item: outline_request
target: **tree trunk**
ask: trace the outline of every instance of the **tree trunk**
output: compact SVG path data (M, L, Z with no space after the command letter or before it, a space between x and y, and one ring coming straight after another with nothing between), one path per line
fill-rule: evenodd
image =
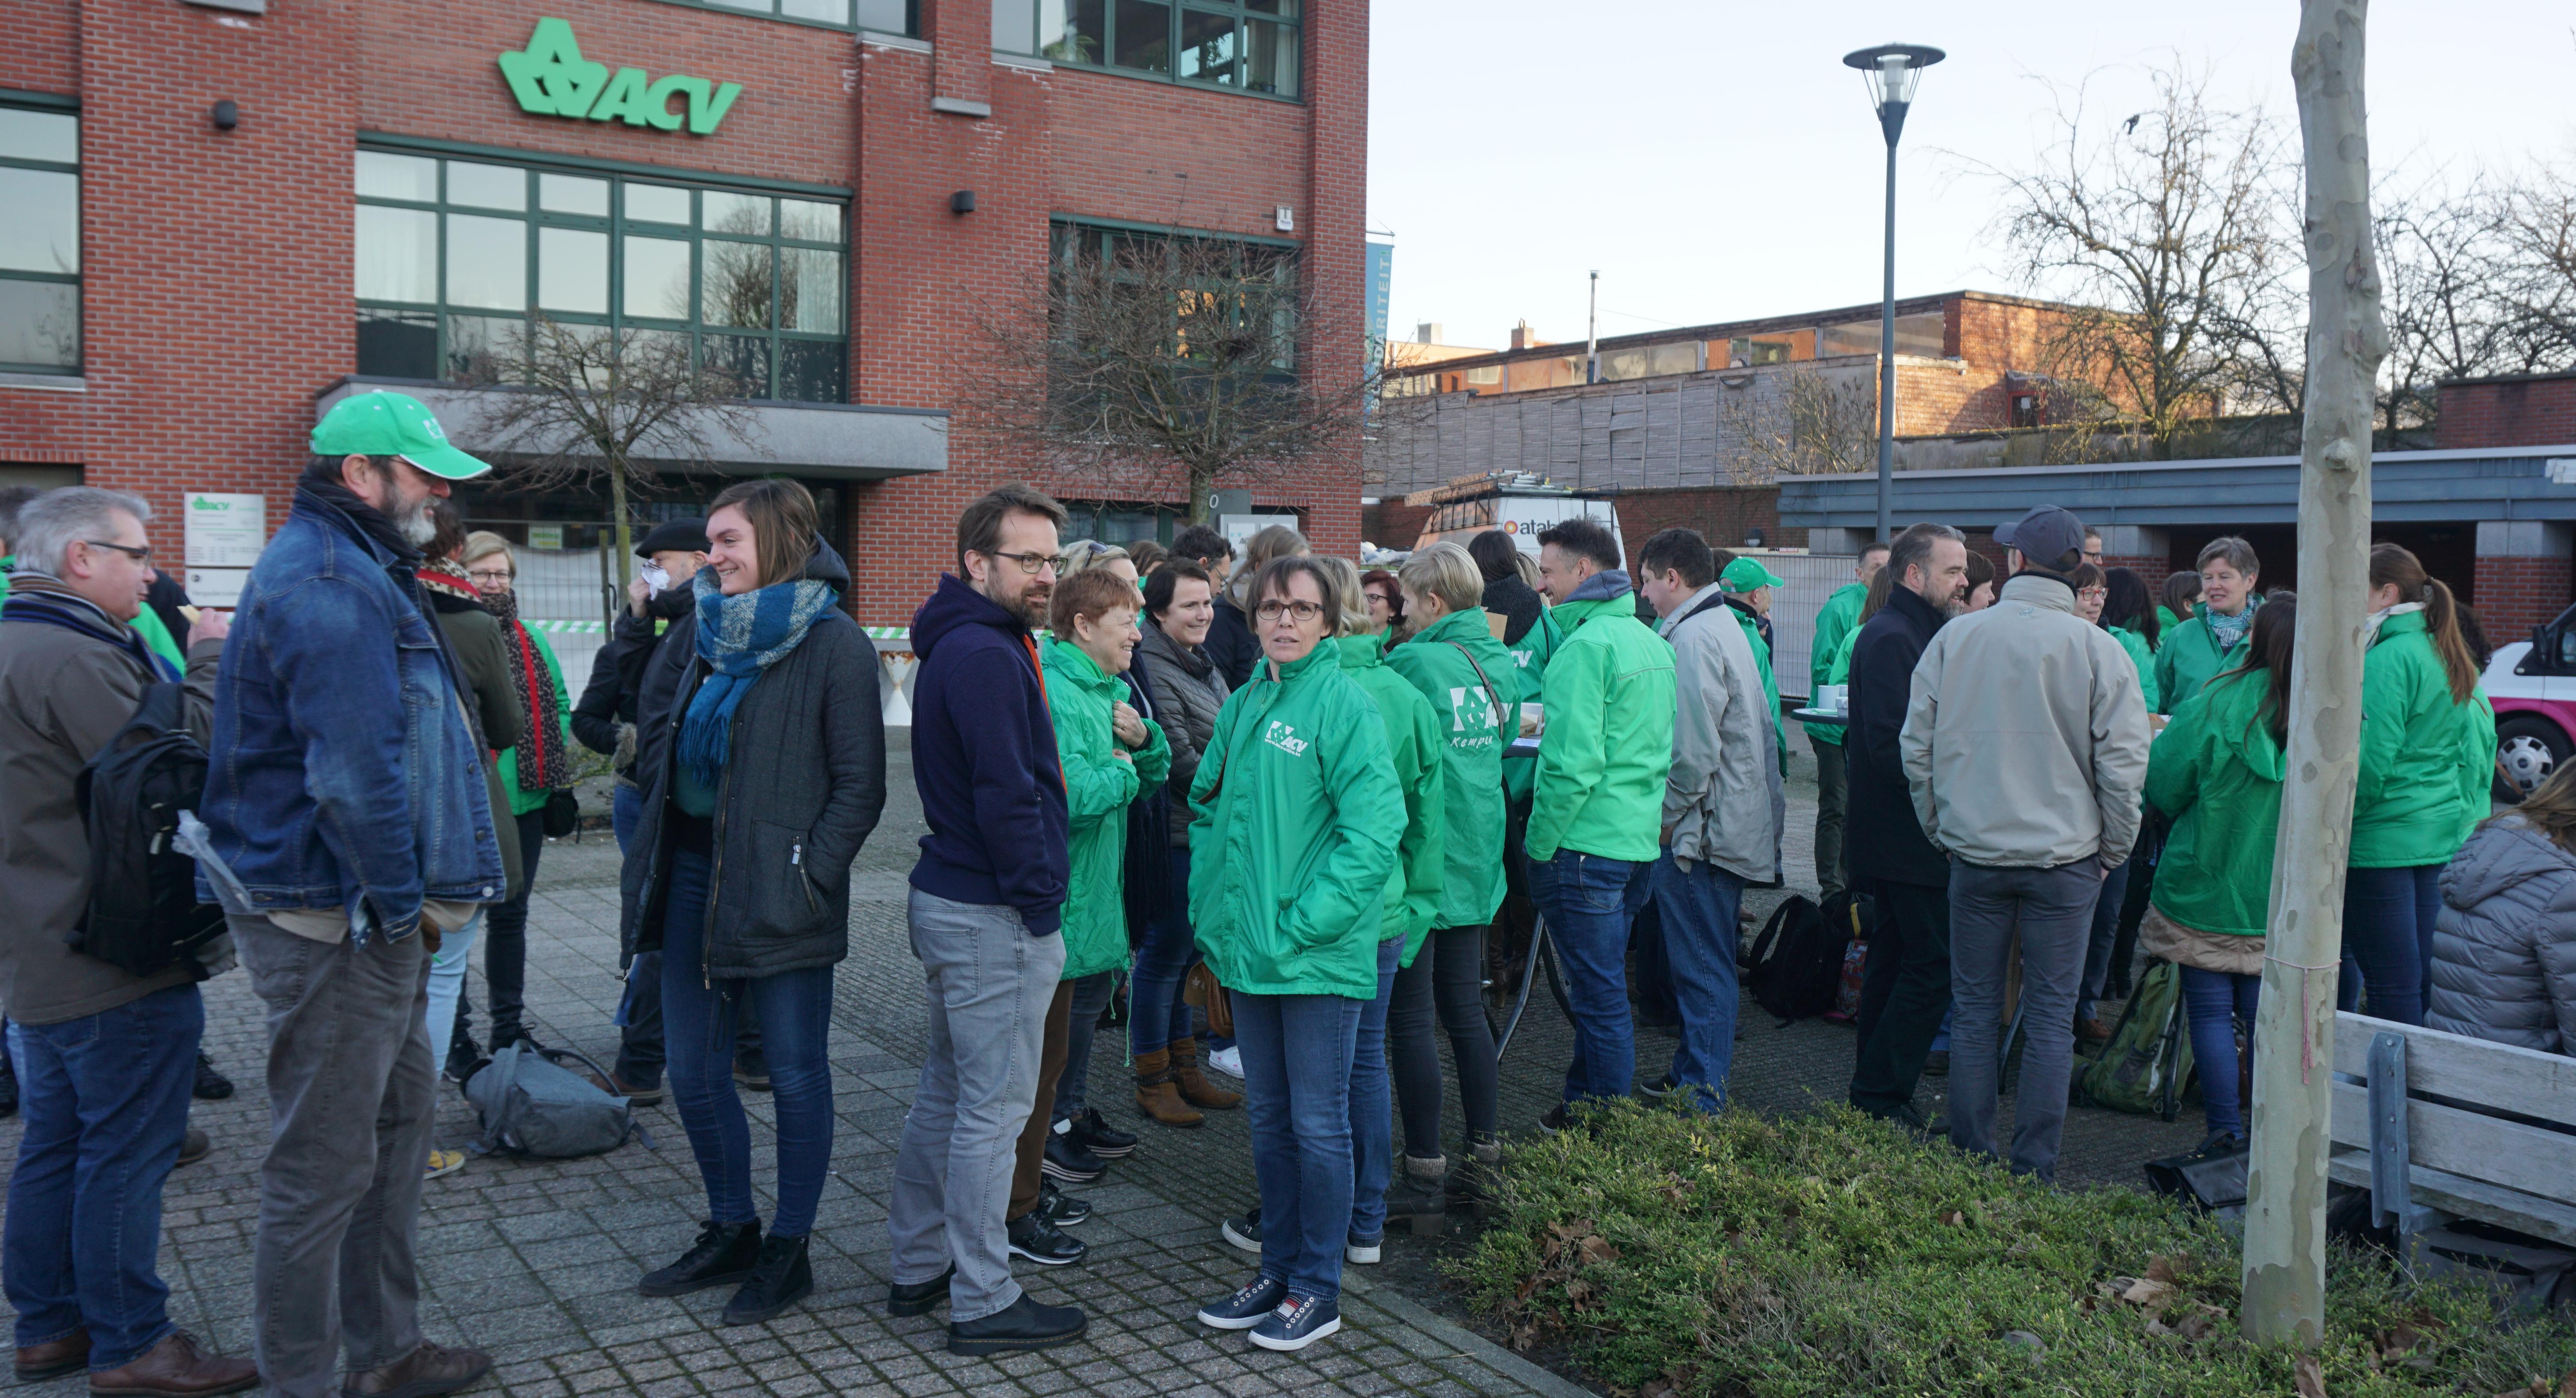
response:
M1192 464L1188 468L1188 506L1187 523L1215 528L1217 524L1213 510L1214 472Z
M2363 76L2366 0L2304 0L2292 65L2304 143L2310 311L2298 526L2300 595L2287 759L2256 1041L2248 1210L2243 1263L2243 1331L2256 1342L2316 1345L2324 1326L2326 1167L2329 1150L2337 962L2357 763L2371 509L2370 459L2375 372L2387 349L2372 235Z
M630 523L625 460L611 455L607 464L610 487L617 584L619 596L611 599L611 611L623 603L623 591L633 578L633 542Z

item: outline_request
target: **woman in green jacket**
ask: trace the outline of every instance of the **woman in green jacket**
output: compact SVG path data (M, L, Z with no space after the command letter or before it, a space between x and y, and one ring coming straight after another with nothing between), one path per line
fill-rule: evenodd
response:
M2219 671L2238 663L2228 654L2243 642L2261 600L2253 591L2259 580L2259 561L2249 542L2229 535L2212 541L2199 552L2197 564L2202 600L2192 606L2193 616L2170 629L2156 653L2158 691L2164 706L2158 711L2171 713Z
M2077 1008L2078 1036L2092 1042L2107 1042L2112 1029L2095 1015L2097 1004L2112 983L2112 968L2128 964L2123 946L2131 950L2149 893L2143 881L2152 879L2164 823L2149 802L2129 858L2107 876L2095 910ZM2095 620L2120 644L2134 664L2149 713L2162 712L2154 656L2160 633L2158 608L2141 575L2124 567L2103 568L2099 601L2091 603ZM2079 611L2088 605L2079 591Z
M1295 1351L1339 1329L1338 1288L1354 1198L1349 1079L1361 1014L1378 993L1377 967L1388 886L1406 826L1404 799L1377 704L1343 670L1333 639L1345 630L1331 577L1318 560L1294 553L1267 562L1246 592L1263 659L1224 705L1192 790L1191 916L1206 959L1230 995L1262 1207L1260 1275L1197 1313L1212 1328L1252 1331L1256 1345Z
M2459 625L2457 604L2446 585L2429 577L2414 554L2398 545L2381 543L2369 554L2369 634L2364 653L2361 732L2343 925L2346 970L2339 995L2344 1009L2355 1009L2366 983L2372 1015L2412 1026L2424 1023L2423 975L2440 906L2439 873L2484 815L2494 747L2492 714L2477 691L2478 668Z
M2140 940L2149 952L2178 966L2192 1049L2201 1081L2208 1134L2201 1151L2217 1155L2240 1149L2247 1133L2239 1093L2235 1025L2240 1019L2251 1044L2265 943L2286 736L2296 599L2277 593L2257 617L2240 666L2225 672L2184 702L2151 749L2146 798L2172 821Z

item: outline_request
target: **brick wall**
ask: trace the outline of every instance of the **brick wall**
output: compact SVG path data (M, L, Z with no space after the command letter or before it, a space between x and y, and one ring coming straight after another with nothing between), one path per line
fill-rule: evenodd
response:
M2479 556L2475 561L2474 597L2477 615L2490 645L2497 646L2528 638L2533 627L2551 620L2568 607L2571 594L2571 562L2565 558L2501 556Z
M2440 384L2436 444L2441 450L2576 443L2576 373L2452 381Z

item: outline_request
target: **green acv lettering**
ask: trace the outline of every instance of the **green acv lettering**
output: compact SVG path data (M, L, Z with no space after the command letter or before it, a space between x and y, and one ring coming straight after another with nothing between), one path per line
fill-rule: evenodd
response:
M686 126L694 135L712 134L742 91L741 85L676 74L653 81L643 68L627 67L611 72L607 65L584 57L569 23L557 17L540 18L525 49L498 55L498 63L516 101L526 113L605 122L616 120L632 126L671 131ZM673 111L673 97L685 97L685 111Z

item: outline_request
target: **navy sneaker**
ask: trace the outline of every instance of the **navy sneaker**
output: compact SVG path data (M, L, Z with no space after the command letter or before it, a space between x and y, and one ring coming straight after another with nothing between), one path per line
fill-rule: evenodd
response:
M1139 1139L1136 1135L1117 1130L1109 1126L1096 1108L1088 1108L1080 1118L1071 1120L1071 1135L1080 1146L1094 1156L1103 1160L1122 1158L1133 1152Z
M1242 1250L1258 1255L1262 1252L1261 1207L1256 1203L1244 1216L1226 1218L1221 1225L1221 1232L1226 1242Z
M1007 1223L1007 1252L1045 1266L1061 1266L1080 1262L1087 1253L1087 1245L1062 1230L1037 1210Z
M1296 1352L1337 1332L1341 1327L1336 1302L1322 1298L1290 1296L1252 1327L1251 1338L1256 1345L1279 1352Z
M1060 1228L1082 1224L1092 1215L1093 1207L1087 1200L1062 1193L1053 1180L1041 1177L1040 1196L1035 1212Z
M1058 1122L1046 1139L1041 1161L1041 1174L1068 1183L1081 1184L1098 1179L1107 1167L1102 1160L1080 1145L1069 1133L1069 1122Z
M1197 1317L1203 1324L1223 1330L1249 1330L1272 1318L1289 1299L1285 1284L1265 1277L1256 1277L1253 1281L1226 1298L1209 1304L1198 1311Z

